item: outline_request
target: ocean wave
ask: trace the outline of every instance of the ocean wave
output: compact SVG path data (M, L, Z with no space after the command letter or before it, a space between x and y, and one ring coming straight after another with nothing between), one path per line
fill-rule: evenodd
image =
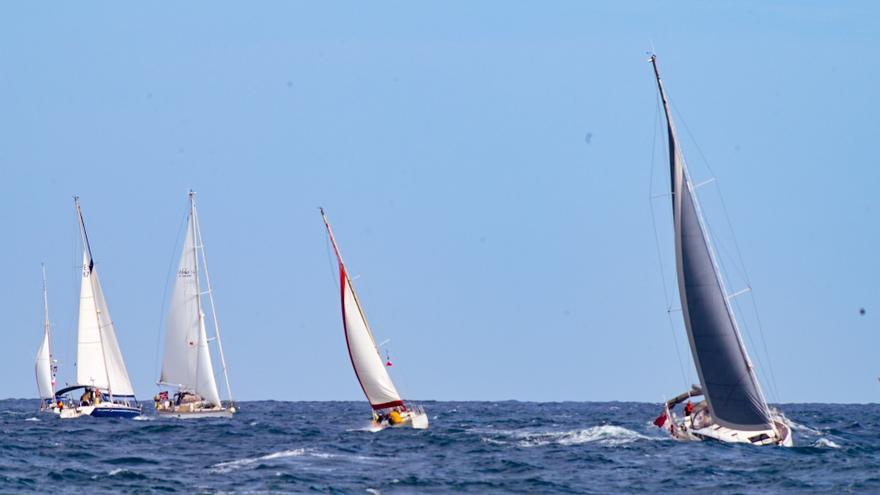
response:
M211 472L224 473L239 469L264 461L268 461L276 459L291 457L299 457L306 454L306 449L302 448L294 449L281 451L257 457L246 458L218 463L211 466Z
M136 421L153 421L157 418L154 416L149 416L139 415L132 418L132 419Z
M39 422L40 420L39 418L33 417L28 417L30 418L26 418L25 421L35 422Z
M820 448L824 448L841 449L840 445L829 439L825 437L820 437L813 443L813 447Z
M485 442L498 445L515 444L521 447L539 447L553 444L565 446L579 445L594 442L604 446L616 446L628 444L642 440L657 440L657 438L651 437L623 427L612 425L600 425L588 428L564 431L507 430L480 430L481 434L489 434L480 438Z

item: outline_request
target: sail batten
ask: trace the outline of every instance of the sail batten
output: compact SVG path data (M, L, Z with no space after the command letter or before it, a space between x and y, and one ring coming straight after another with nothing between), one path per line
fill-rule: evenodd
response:
M680 147L666 96L656 63L656 57L651 57L666 117L669 152L677 277L682 310L692 353L704 394L709 404L710 413L717 424L738 430L751 431L765 430L770 427L769 410L740 335L734 314L726 296L726 290L701 218L699 207Z

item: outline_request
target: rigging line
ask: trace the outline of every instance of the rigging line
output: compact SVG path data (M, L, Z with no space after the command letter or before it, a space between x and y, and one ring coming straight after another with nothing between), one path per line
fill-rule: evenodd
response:
M741 273L749 287L753 287L745 264L736 234L732 226L731 218L718 181L714 181L716 190L724 217L734 245L734 249ZM761 322L760 316L754 294L752 294L751 299L758 329L758 333L762 344L762 348L768 363L767 369L770 376L770 385L774 390L774 394L779 401L778 388L772 366L772 360L770 356ZM708 159L687 124L687 122L672 102L670 102L702 160L712 177L717 177Z
M653 136L651 144L651 169L649 177L649 207L651 214L655 245L659 263L665 303L667 308L667 318L672 336L675 350L684 387L689 388L688 375L685 371L676 335L676 329L671 314L671 304L665 274L656 217L654 210L654 203L652 195L656 153L656 148L658 128L660 125L660 107L659 94L656 97L656 108L655 117L653 120Z
M189 209L187 208L185 213L182 217L177 232L173 250L169 259L168 267L166 271L166 279L164 285L157 332L154 365L154 371L159 370L158 376L161 378L160 357L161 354L162 332L166 316L168 288L175 259L175 253L178 252L181 240L181 234L189 214Z
M339 283L339 276L334 276L333 263L331 252L330 238L328 233L325 232L325 251L327 255L328 267L329 272L334 281L334 285L336 288L337 295L341 290Z

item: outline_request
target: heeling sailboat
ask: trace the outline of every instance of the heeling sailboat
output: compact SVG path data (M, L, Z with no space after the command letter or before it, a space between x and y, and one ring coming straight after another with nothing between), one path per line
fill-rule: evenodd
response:
M61 418L73 418L85 415L97 417L115 417L132 418L140 414L142 408L138 403L121 354L114 327L94 263L78 197L74 197L83 247L83 257L77 344L77 385L54 392L57 398L81 389L85 390L78 400L68 398L60 412Z
M718 265L701 216L698 202L679 143L655 56L651 58L666 118L669 152L677 276L682 312L692 353L701 385L666 402L663 413L654 422L674 437L681 440L714 440L762 445L792 446L791 431L781 414L768 406L741 336ZM687 400L681 419L676 415L674 408ZM689 399L700 396L705 397L695 405Z
M213 417L230 417L237 411L231 396L225 359L220 338L220 329L216 314L195 202L195 192L189 191L190 209L184 243L167 316L164 352L161 375L158 383L178 388L173 397L168 397L168 392L162 392L155 399L157 414L184 418ZM228 396L226 404L221 401L213 366L209 340L216 340ZM207 295L213 321L214 339L208 339L205 322L206 317L203 307L202 295ZM203 273L208 290L202 293L200 278Z
M57 368L51 351L50 338L50 325L48 309L48 293L47 289L45 265L42 265L42 272L43 304L44 313L43 332L43 338L35 359L35 372L38 391L40 399L40 411L57 411L54 389L56 381L56 374Z
M426 429L429 423L427 415L421 407L407 406L401 398L386 368L386 364L381 356L348 273L324 210L320 207L320 212L336 255L339 269L343 326L350 359L357 378L365 395L373 408L373 426L379 428L387 426L398 427L407 426L417 429Z

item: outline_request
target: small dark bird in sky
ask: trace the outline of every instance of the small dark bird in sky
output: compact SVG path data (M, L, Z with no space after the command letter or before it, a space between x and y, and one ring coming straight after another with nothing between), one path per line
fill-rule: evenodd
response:
M866 311L864 308L860 308L859 313L861 315L865 315Z
M587 132L585 136L585 142L586 144L590 144L593 136L592 132Z

